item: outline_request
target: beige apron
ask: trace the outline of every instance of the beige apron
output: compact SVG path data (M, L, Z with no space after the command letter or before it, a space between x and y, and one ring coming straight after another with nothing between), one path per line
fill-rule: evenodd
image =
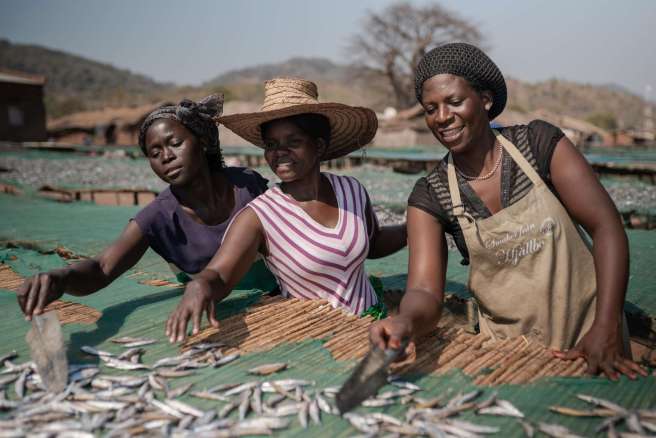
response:
M522 199L489 217L478 221L464 211L451 154L448 158L448 178L454 214L458 220L468 249L470 262L469 289L476 299L479 309L479 324L481 332L496 339L525 335L552 348L563 349L571 348L589 330L594 320L596 300L596 280L593 258L589 246L558 199L554 196L538 174L514 145L495 130L497 139L534 185Z

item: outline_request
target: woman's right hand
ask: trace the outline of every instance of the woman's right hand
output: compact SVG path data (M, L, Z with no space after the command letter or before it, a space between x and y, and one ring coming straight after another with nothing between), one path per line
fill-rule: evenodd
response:
M17 295L18 303L26 318L29 322L34 315L41 315L47 305L61 297L64 292L64 278L65 274L61 271L49 271L51 272L40 273L26 279L19 289Z
M381 349L396 349L400 348L404 339L412 338L413 333L411 319L398 315L375 322L370 328L369 335L371 343ZM405 352L411 351L414 347L410 342Z
M197 334L200 330L201 322L203 313L206 313L208 320L213 327L218 328L219 324L215 316L215 307L216 299L213 295L211 286L206 280L199 278L188 283L183 296L180 302L176 308L170 315L167 321L165 332L171 343L184 341L187 335L187 328L190 321L192 322L192 335Z

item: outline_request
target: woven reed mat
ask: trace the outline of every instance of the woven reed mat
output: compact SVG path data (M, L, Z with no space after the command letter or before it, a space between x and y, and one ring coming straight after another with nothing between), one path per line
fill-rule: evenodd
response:
M103 313L91 307L81 304L69 302L61 300L56 300L48 305L45 309L45 311L55 310L61 324L79 323L86 324L91 324L96 322ZM0 289L6 289L16 292L25 279L12 270L10 266L0 263ZM16 311L19 310L17 304Z
M278 297L267 297L247 311L222 320L218 329L209 327L187 341L185 347L200 342L223 342L228 346L225 353L264 351L284 343L315 339L327 339L324 345L336 360L360 359L369 350L368 329L373 320L369 317L359 318L332 307L325 301L308 301ZM436 331L418 341L416 351L406 364L398 366L395 373L415 372L439 375L458 368L472 377L477 385L495 385L509 383L525 383L549 376L582 376L586 366L583 359L567 362L554 358L546 348L523 337L496 342L482 336L466 333L463 329L439 327Z

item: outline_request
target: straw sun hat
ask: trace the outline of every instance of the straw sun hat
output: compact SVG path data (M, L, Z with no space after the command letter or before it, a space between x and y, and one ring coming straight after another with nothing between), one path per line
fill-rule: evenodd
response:
M331 131L330 143L321 159L323 161L340 157L360 148L372 140L377 130L377 119L375 114L372 110L362 107L354 107L337 103L319 103L317 87L315 83L306 80L294 78L276 78L265 82L265 93L264 102L259 112L235 114L221 117L216 119L218 123L222 124L238 135L256 146L264 147L260 126L264 123L277 119L308 113L321 114L329 120Z

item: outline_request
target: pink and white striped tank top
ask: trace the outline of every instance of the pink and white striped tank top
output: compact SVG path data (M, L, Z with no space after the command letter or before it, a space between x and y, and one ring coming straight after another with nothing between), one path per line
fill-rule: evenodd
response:
M335 307L342 307L355 314L361 313L378 302L363 266L369 250L369 234L367 230L367 195L365 189L355 178L323 173L331 183L338 203L339 217L336 228L328 228L318 223L302 209L294 199L282 191L279 186L274 186L248 204L257 215L263 226L268 252L265 262L277 279L283 295L304 299L326 299ZM372 211L370 221L376 221L375 215Z

